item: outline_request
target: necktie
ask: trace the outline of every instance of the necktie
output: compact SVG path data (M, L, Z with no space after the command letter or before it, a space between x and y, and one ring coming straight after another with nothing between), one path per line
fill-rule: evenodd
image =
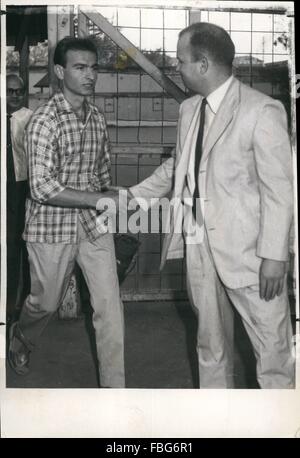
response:
M10 182L15 182L15 174L14 163L12 146L11 133L10 120L11 122L11 115L7 115L7 181Z
M194 217L200 226L203 222L203 219L201 209L199 195L199 187L198 183L200 163L202 154L202 147L204 130L205 118L205 110L207 103L206 98L203 98L200 110L200 122L197 139L195 151L195 167L194 171L195 175L195 187L193 195L193 206L192 210Z

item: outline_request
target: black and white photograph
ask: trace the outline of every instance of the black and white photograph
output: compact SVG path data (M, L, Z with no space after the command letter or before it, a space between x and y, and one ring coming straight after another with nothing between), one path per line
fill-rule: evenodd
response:
M88 1L62 5L57 1L1 2L1 294L0 298L1 366L1 436L11 437L296 437L300 435L298 235L296 102L300 92L295 64L295 2L166 0Z

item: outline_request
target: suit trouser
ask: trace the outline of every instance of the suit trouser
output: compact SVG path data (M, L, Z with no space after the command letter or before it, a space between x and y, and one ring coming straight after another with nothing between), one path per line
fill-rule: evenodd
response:
M31 291L24 304L19 321L20 328L27 339L34 345L50 319L61 303L66 293L76 260L79 265L85 278L90 294L91 305L93 309L93 324L95 331L96 343L99 366L99 375L101 387L121 388L125 386L124 353L124 329L123 306L120 296L116 267L116 263L113 236L109 234L100 235L93 243L87 239L79 225L81 234L77 244L63 244L27 243L30 267L31 285Z
M197 349L198 356L200 388L234 388L233 367L233 339L234 335L232 303L240 315L253 347L257 362L256 369L258 382L261 388L294 388L295 364L293 354L292 331L287 290L286 284L282 295L268 302L259 298L259 284L237 289L229 289L221 281L216 270L208 244L206 235L202 244L187 245L187 285L190 302L195 309L198 316Z

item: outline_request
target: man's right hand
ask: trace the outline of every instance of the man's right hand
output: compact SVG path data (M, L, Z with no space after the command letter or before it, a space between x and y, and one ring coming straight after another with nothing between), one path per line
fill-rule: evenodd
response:
M96 210L100 211L101 212L105 212L109 217L109 215L113 215L117 213L119 208L119 193L118 191L108 190L108 191L101 193L100 196L98 195L97 201L95 206Z
M285 275L287 271L288 263L283 261L279 261L268 259L263 259L261 264L260 271L260 281L259 279L260 287L260 298L269 301L273 299L276 295L279 296L282 294L285 279Z

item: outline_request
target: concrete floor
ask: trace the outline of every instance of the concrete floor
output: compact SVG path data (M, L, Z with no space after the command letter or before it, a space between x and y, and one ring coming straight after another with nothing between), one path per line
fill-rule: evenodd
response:
M126 345L125 350L126 378L128 388L198 388L197 360L195 350L196 328L196 321L193 311L187 302L136 302L125 304ZM39 346L31 356L31 372L25 377L16 375L7 364L7 387L14 388L98 388L96 359L90 313L87 311L77 319L69 321L60 320L55 316L42 335ZM237 388L257 388L255 377L255 362L249 342L241 323L236 316L235 327L236 351L235 356L235 382Z

